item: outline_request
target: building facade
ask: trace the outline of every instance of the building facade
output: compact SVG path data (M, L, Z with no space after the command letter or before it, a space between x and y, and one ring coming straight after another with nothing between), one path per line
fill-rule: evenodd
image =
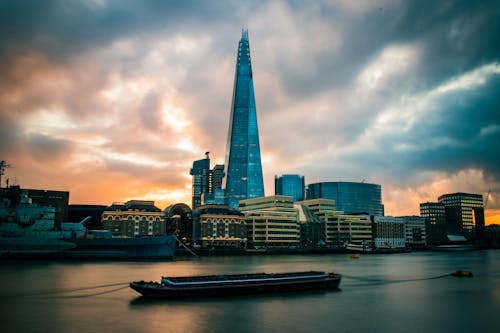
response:
M298 204L294 204L294 208L296 208L299 212L300 237L301 241L301 247L306 248L326 247L326 236L325 223L305 205Z
M481 240L485 227L483 196L479 194L459 193L439 195L438 202L443 204L445 208L446 221L448 233L454 235L463 235L469 240Z
M286 174L287 175L275 176L275 195L279 195L292 196L295 201L303 201L305 198L305 181L303 176L298 175Z
M299 213L298 209L294 208L293 198L288 196L271 196L267 197L243 200L239 202L239 210L244 213L246 218L248 246L252 248L296 248L300 247L301 237L299 221Z
M433 202L427 202L425 203L420 203L420 216L425 219L426 227L427 242L430 244L444 243L448 241L447 234L446 216L445 211L445 207L443 203Z
M391 249L406 248L405 240L406 242L406 232L403 218L398 217L382 216L373 216L373 231L374 249Z
M325 230L325 238L326 246L330 248L344 249L348 249L360 251L368 251L372 249L373 238L372 235L372 223L369 215L363 214L351 215L347 215L336 209L336 205L334 200L326 199L312 199L296 203L307 207L324 222Z
M204 204L213 203L218 203L216 192L219 193L222 188L222 183L224 175L224 165L215 165L213 169L210 169L210 163L209 152L206 152L206 158L194 161L189 174L193 176L192 189L192 210Z
M245 248L247 240L246 224L244 214L236 210L230 209L224 205L204 205L193 211L193 243L202 248Z
M154 201L132 200L125 203L114 203L103 211L102 216L102 224L103 228L110 231L115 235L126 236L131 237L161 235L166 233L166 225L163 212L158 208L154 206Z
M307 185L306 196L307 200L321 198L335 200L336 209L342 211L346 214L365 214L375 216L384 216L384 207L382 203L382 198L381 185L375 184L351 182L320 182Z
M407 248L425 248L427 245L426 220L424 217L416 216L401 216L403 221L405 229L405 243Z
M238 49L232 102L225 163L225 182L224 186L227 203L230 208L237 208L240 200L263 197L264 190L258 129L251 62L248 31L243 30Z

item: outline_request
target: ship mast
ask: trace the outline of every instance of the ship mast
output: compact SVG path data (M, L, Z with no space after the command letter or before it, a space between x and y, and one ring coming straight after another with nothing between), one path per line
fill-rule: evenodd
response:
M2 177L4 174L5 167L6 168L10 168L11 166L10 164L6 164L8 163L4 160L1 160L0 165L0 189L2 186Z

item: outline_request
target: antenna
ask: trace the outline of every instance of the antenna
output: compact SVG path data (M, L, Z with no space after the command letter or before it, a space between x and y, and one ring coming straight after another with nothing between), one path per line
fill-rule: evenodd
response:
M6 164L8 163L4 160L1 160L0 165L0 189L2 186L2 177L4 174L5 167L6 168L10 168L11 166L10 164Z

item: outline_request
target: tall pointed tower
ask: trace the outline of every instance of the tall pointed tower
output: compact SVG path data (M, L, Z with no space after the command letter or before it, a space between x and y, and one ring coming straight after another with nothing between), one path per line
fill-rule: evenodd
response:
M248 34L248 30L242 30L242 36L239 42L235 74L231 112L225 163L225 187L227 203L231 208L237 208L240 200L260 197L264 197L264 190L256 110L254 92Z

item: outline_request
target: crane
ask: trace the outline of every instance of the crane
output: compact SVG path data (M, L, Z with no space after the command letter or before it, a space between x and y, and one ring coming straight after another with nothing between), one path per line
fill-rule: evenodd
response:
M10 168L11 166L10 164L6 164L8 163L4 160L1 160L0 165L0 189L2 185L2 177L4 174L5 167L6 168Z
M491 192L491 189L489 189L486 196L484 204L484 210L486 210L488 202L489 196Z

